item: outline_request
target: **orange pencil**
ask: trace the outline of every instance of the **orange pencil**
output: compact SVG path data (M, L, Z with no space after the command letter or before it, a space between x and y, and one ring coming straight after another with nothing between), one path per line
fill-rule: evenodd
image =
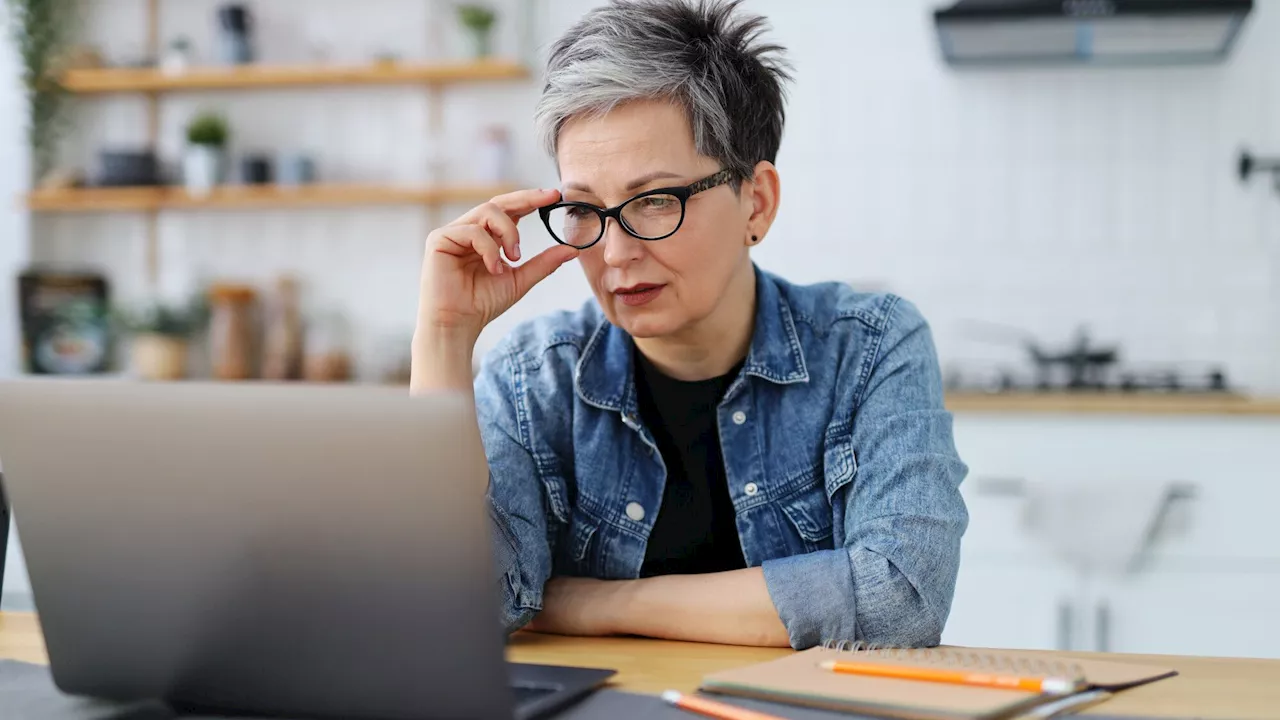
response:
M1025 677L987 673L862 663L828 661L821 663L821 668L838 673L899 679L938 682L1004 689L1010 689L1051 694L1068 694L1080 690L1082 686L1080 682L1071 679L1055 677Z
M786 720L779 717L705 699L700 697L685 695L676 691L668 690L662 694L662 699L669 704L685 710L721 720Z

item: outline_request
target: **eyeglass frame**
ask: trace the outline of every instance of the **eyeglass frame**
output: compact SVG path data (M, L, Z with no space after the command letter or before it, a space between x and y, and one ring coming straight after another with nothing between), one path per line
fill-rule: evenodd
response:
M563 201L540 207L538 211L545 227L557 243L581 250L585 250L597 244L604 237L608 219L612 218L627 234L644 241L658 241L668 238L677 233L682 226L687 214L687 202L692 196L707 190L727 184L734 180L735 174L732 170L723 169L715 173L685 186L658 188L642 192L611 208L602 208L588 203L572 201ZM672 231L664 235L656 237L643 237L631 228L622 216L622 209L634 201L654 195L672 195L680 201L681 209L680 220ZM595 213L600 220L600 232L592 242L581 246L568 243L562 240L551 227L550 212L566 207L579 207L589 209Z

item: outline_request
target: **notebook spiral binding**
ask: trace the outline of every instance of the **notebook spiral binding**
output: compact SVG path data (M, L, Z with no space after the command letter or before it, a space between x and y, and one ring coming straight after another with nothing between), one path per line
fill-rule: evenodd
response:
M839 641L827 640L822 643L821 647L851 656L896 662L997 673L1005 673L1025 676L1082 679L1086 676L1083 669L1079 664L1056 660L1010 656L997 653L964 649L914 648L860 641Z

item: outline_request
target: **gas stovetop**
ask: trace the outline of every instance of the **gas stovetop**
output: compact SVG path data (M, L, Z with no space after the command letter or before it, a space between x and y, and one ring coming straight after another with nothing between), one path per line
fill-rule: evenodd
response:
M1046 347L1025 331L978 321L968 321L975 335L1007 344L1013 343L1022 347L1026 360L1019 364L965 363L950 366L944 375L945 388L954 392L1011 393L1015 392L1152 393L1228 393L1232 391L1224 369L1216 365L1204 363L1154 363L1136 364L1124 362L1118 345L1094 345L1086 326L1082 326L1070 342L1055 348Z
M1029 370L1015 367L970 365L950 367L943 376L946 390L954 392L1011 393L1042 392L1116 393L1174 393L1185 394L1228 393L1233 391L1222 368L1134 367L1109 367L1084 375L1059 369L1042 367Z

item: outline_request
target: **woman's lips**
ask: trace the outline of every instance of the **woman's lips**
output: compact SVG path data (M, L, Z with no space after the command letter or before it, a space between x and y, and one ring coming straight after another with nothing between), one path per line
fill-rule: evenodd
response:
M632 287L620 289L614 293L625 305L634 307L644 305L656 299L666 286L664 285L646 284L641 284Z

